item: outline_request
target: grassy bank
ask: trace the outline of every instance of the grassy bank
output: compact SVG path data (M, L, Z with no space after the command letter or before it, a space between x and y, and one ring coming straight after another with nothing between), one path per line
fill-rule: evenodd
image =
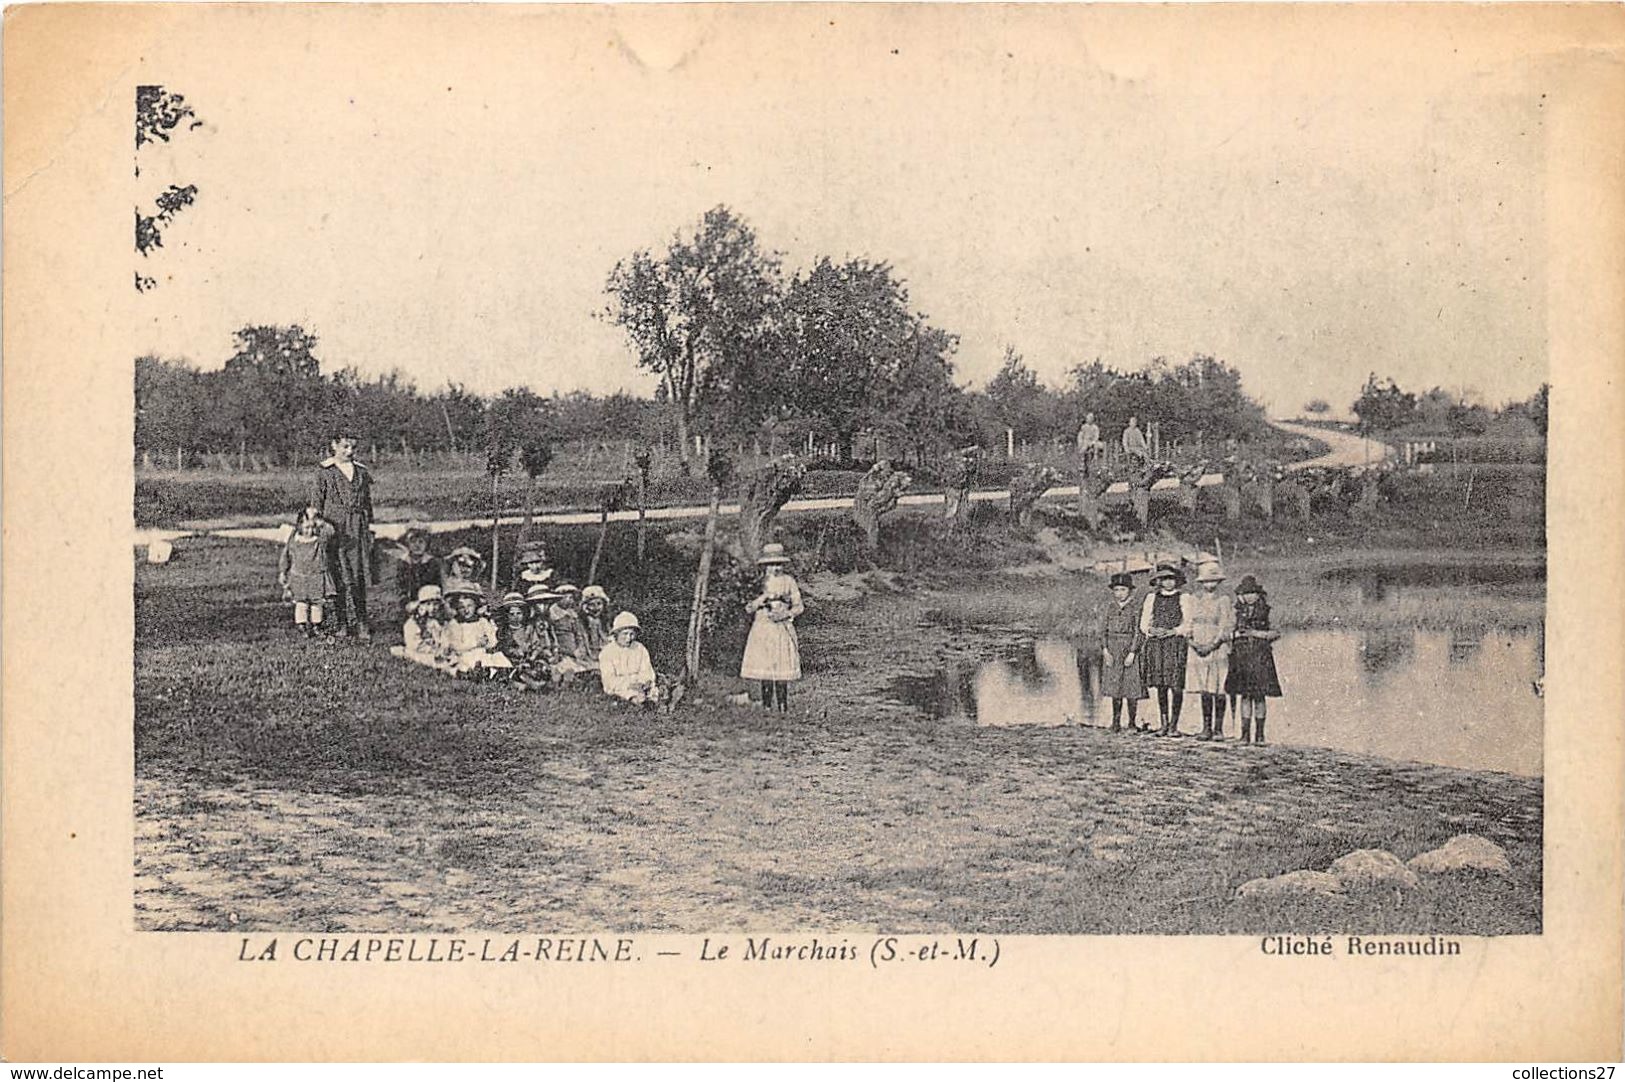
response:
M1005 575L1004 567L1045 565L1047 545L983 515L970 536L948 541L920 516L891 522L880 554L859 556L838 517L801 516L785 525L811 604L800 625L807 675L782 719L729 701L743 625L731 609L720 612L710 661L716 670L674 716L624 710L585 691L548 696L454 682L390 658L383 646L310 645L293 639L273 592L274 548L246 542L196 541L164 567L136 565L136 909L139 928L386 930L967 930L1017 933L1350 932L1528 933L1540 930L1541 782L1294 748L1247 749L1111 735L1097 728L989 729L934 720L885 696L896 678L983 656L1007 639L998 621L931 619L954 582L987 596L1025 581L1065 605L1065 578ZM1505 846L1515 873L1506 879L1426 880L1420 890L1302 903L1236 901L1235 888L1250 878L1325 864L1351 849L1380 846L1406 858L1468 830ZM630 554L630 530L613 533L604 579L615 597L642 615L657 666L677 663L694 534L657 530L652 551L665 572L642 574ZM552 538L569 575L586 562L592 531L570 530ZM1099 583L1078 579L1092 607Z

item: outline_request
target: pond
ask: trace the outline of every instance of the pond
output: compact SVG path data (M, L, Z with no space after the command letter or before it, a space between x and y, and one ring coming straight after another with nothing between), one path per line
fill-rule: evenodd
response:
M1543 702L1533 688L1544 667L1542 631L1435 631L1404 629L1368 631L1310 630L1286 632L1275 648L1285 696L1269 702L1268 734L1272 743L1324 747L1388 758L1531 776L1542 774ZM1065 640L1042 639L1019 648L1007 657L927 676L897 680L891 694L938 717L963 719L987 726L1110 725L1110 702L1099 698L1099 657ZM1188 734L1201 729L1200 700L1193 694L1186 698L1180 729ZM1155 722L1155 699L1147 699L1139 708ZM1240 730L1234 718L1226 718L1226 733L1233 741Z
M1321 574L1322 581L1355 589L1362 602L1378 602L1413 596L1432 596L1446 591L1457 594L1488 593L1498 597L1540 596L1544 593L1546 570L1543 562L1445 563L1416 563L1336 568Z

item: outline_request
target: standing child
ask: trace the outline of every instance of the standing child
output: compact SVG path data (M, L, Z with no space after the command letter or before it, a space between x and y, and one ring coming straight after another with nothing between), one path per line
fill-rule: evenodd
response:
M801 669L798 638L792 621L805 611L798 584L785 570L790 561L780 543L766 544L757 562L764 575L762 592L745 606L754 616L742 659L741 678L761 682L763 709L787 711L789 682L801 679Z
M497 630L493 622L480 611L484 595L478 584L464 580L448 582L444 591L452 609L452 619L444 629L444 642L455 657L454 670L457 675L494 675L497 671L511 668L509 660L497 650Z
M1203 719L1202 740L1222 740L1225 709L1225 686L1229 664L1230 644L1235 625L1234 600L1218 592L1225 577L1218 561L1205 561L1199 566L1197 576L1198 592L1190 598L1190 635L1185 690L1200 694Z
M414 603L409 608L402 628L403 644L389 648L392 655L447 672L454 668L454 658L445 641L447 615L442 597L441 586L431 584L421 587Z
M335 587L334 615L346 634L366 643L371 638L367 612L368 588L376 576L372 558L372 525L373 511L370 472L354 458L358 443L353 425L339 424L333 432L331 457L321 463L311 481L306 511L326 521L334 530L329 546L329 565Z
M660 690L650 656L642 643L636 641L641 626L634 613L622 612L613 620L611 640L604 645L600 657L600 681L605 693L632 703L652 706L660 700Z
M1161 725L1158 736L1178 737L1185 684L1189 634L1191 629L1190 598L1179 588L1185 583L1184 575L1175 564L1160 563L1152 579L1155 589L1146 596L1141 609L1140 628L1146 639L1142 648L1142 677L1146 687L1155 688Z
M1243 743L1255 743L1254 726L1257 744L1265 744L1266 698L1282 696L1271 644L1280 636L1271 626L1271 615L1266 593L1254 577L1247 574L1239 583L1236 592L1235 617L1235 633L1225 691L1239 697L1238 707Z
M1112 701L1112 732L1121 732L1121 715L1126 702L1129 732L1149 731L1149 725L1137 725L1138 702L1146 697L1140 666L1140 654L1146 639L1140 628L1140 611L1132 602L1133 578L1128 572L1112 574L1110 585L1113 598L1104 605L1100 619L1102 649L1100 695Z
M337 593L330 569L330 546L334 533L333 528L308 508L299 513L293 532L289 537L280 556L278 578L285 601L292 601L294 622L299 634L309 640L322 625L326 598Z

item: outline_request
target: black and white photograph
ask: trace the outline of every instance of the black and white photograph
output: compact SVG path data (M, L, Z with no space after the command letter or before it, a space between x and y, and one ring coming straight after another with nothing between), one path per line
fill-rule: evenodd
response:
M750 5L223 7L147 28L96 111L125 125L99 180L134 204L134 233L98 255L125 323L100 334L129 411L88 421L118 435L130 520L108 519L129 565L95 571L131 600L130 656L87 656L65 623L73 681L129 689L127 883L116 915L142 943L218 937L233 960L373 960L371 942L430 952L465 940L534 961L775 963L857 973L900 951L987 967L1080 938L1224 937L1249 958L1330 953L1430 964L1551 931L1551 764L1618 759L1618 643L1605 628L1548 634L1549 416L1555 399L1583 408L1591 386L1553 364L1555 295L1573 283L1551 240L1575 187L1551 156L1577 122L1569 23L1415 10L1415 29L1344 7ZM1619 587L1617 521L1576 554L1603 592ZM1618 431L1568 432L1595 452L1601 492L1617 486ZM1547 714L1549 642L1555 676L1579 711Z
M167 82L134 89L135 284L149 320L135 357L135 915L148 930L525 930L541 919L560 931L941 930L1064 934L1300 932L1527 934L1541 931L1546 376L1539 79L1413 84L1374 111L1371 86L1281 83L1251 102L1152 69L1131 81L984 38L934 95L863 101L877 87L921 77L906 40L843 41L837 19L816 46L744 97L668 98L626 78L625 65L682 65L682 55L578 57L557 42L523 78L310 70L298 85L234 70L231 94ZM820 77L822 47L866 73L853 100ZM777 107L815 87L827 100L786 126Z

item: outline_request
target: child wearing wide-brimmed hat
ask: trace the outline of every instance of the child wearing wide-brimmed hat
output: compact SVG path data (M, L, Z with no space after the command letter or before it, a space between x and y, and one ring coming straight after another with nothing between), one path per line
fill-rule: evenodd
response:
M444 580L457 580L463 582L476 583L480 581L487 566L485 558L474 548L464 545L453 549L446 557L444 563Z
M582 589L578 616L582 627L583 662L591 669L598 669L601 649L608 641L609 631L607 626L610 598L603 586L594 584Z
M1146 636L1141 653L1143 681L1146 687L1155 689L1161 726L1158 735L1177 737L1185 687L1188 640L1191 628L1190 597L1179 589L1185 582L1184 574L1175 563L1158 563L1152 579L1154 589L1147 594L1141 607L1140 630Z
M334 535L333 527L306 508L299 513L293 531L287 539L279 559L278 579L285 601L293 602L293 620L298 633L307 639L313 638L323 623L327 599L337 593L336 582L330 570L331 562L329 548Z
M445 643L456 656L454 671L463 676L490 675L511 668L511 663L498 649L497 629L491 619L480 612L484 594L479 584L466 580L451 580L444 586L444 593L452 609L452 618L444 630Z
M801 678L800 650L793 621L805 611L798 583L785 571L790 561L781 543L764 545L757 563L763 574L762 592L745 606L754 616L742 658L741 678L761 682L763 708L787 711L789 683Z
M1222 739L1225 708L1225 683L1228 670L1230 645L1235 625L1235 608L1233 599L1218 592L1225 579L1221 564L1215 560L1206 560L1199 565L1196 578L1199 590L1189 597L1190 607L1189 656L1187 660L1185 691L1200 694L1203 724L1200 740Z
M601 650L599 671L602 689L607 694L636 704L653 705L662 697L653 663L645 646L636 640L641 628L637 615L622 611L613 621L610 639Z
M441 586L428 584L420 588L414 601L408 608L402 631L403 645L390 647L390 654L447 672L455 669L455 656L444 638L448 617L445 609Z
M1140 653L1146 640L1140 628L1140 613L1132 598L1134 587L1132 575L1125 571L1112 574L1109 585L1113 596L1102 608L1098 625L1102 644L1100 696L1112 699L1112 733L1121 731L1121 716L1126 703L1129 732L1149 731L1149 725L1140 726L1137 721L1138 703L1147 697L1141 672Z
M1235 630L1225 690L1238 698L1242 742L1264 744L1267 697L1281 697L1282 691L1273 655L1273 643L1280 635L1271 627L1271 613L1266 592L1253 575L1246 575L1238 583L1235 593Z

